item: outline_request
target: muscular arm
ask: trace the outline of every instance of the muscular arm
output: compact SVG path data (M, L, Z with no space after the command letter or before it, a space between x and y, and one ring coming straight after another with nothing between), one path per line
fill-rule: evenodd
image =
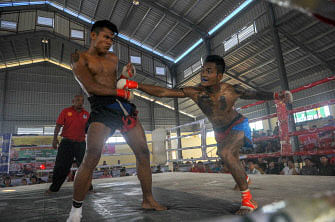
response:
M138 89L149 94L150 95L158 97L178 97L180 98L187 97L187 96L182 89L170 89L158 86L149 85L145 84L139 84L138 87Z
M88 68L86 60L86 58L78 52L74 52L76 53L72 54L71 59L72 70L74 74L76 79L79 83L80 85L84 87L87 92L91 94L104 96L109 95L116 95L117 93L116 89L109 88L95 81L91 73Z
M273 92L259 91L261 90L255 91L257 90L249 90L244 88L239 85L235 85L231 86L234 88L235 93L237 93L241 99L248 99L265 100L272 100L274 99L274 95Z

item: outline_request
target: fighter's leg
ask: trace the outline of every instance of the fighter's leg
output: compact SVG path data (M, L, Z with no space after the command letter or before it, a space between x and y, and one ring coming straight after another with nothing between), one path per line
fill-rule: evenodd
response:
M76 201L83 201L91 183L93 172L100 159L102 150L106 140L111 133L111 129L107 127L103 124L98 122L94 122L90 124L87 135L87 146L84 158L76 174L74 181L74 190L73 199Z
M239 159L239 150L234 150L233 153L236 159ZM246 180L247 178L247 184L250 185L251 183L249 176L248 177L246 173L244 169L244 173ZM233 189L237 191L240 190L238 184L236 184ZM243 170L244 168L239 160L239 162L241 166Z
M137 174L140 181L143 194L143 198L142 207L146 209L163 210L167 208L159 204L154 200L152 193L152 174L150 166L150 155L144 131L139 121L138 121L136 126L129 131L123 134L128 144L131 148L136 156Z
M227 137L225 138L230 138L218 144L218 153L225 163L230 171L234 179L242 193L242 205L240 209L235 213L239 215L244 215L249 213L257 208L257 202L253 201L249 190L248 189L248 185L245 171L242 166L240 162L239 157L237 154L243 145L244 141L244 131L236 131L232 130ZM251 205L253 207L247 207Z

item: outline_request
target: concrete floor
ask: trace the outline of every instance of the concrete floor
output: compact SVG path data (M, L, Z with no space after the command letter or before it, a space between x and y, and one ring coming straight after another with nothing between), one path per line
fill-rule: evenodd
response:
M240 193L232 190L234 186L233 178L228 174L182 173L164 173L153 175L153 190L155 198L162 204L168 206L169 210L161 212L145 211L140 208L142 197L140 186L136 176L118 178L100 179L93 181L95 192L87 195L83 208L83 221L156 221L162 222L189 221L206 221L212 218L228 215L233 215L240 205ZM44 191L48 188L49 184L12 187L13 192L5 192L5 188L0 188L0 221L48 221L65 221L70 210L72 202L72 183L65 183L58 193L45 196ZM315 194L335 189L335 177L303 176L265 175L250 175L252 183L250 188L255 199L260 206L285 199L309 198Z

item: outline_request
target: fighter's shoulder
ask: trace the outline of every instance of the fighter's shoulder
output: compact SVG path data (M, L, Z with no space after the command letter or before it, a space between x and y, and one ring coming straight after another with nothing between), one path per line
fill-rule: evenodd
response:
M71 54L71 63L74 64L79 63L77 62L84 64L86 64L87 60L87 53L84 51L75 51L75 52Z
M117 61L118 59L117 55L115 53L111 52L109 52L106 57L108 60Z
M244 89L241 85L237 84L231 85L233 84L225 83L221 83L221 89L224 89L226 91L233 91L238 93L239 92L244 90Z

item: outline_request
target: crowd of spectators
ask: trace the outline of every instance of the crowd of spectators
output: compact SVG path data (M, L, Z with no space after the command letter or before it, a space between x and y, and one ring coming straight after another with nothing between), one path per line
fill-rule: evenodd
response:
M308 125L305 123L300 123L296 125L296 131L304 133L298 136L297 140L299 144L298 151L311 151L313 150L335 148L335 131L333 130L325 129L328 127L335 127L335 120L333 116L328 116L326 122L318 126L315 124ZM263 129L259 130L252 130L252 138L257 140L254 143L252 148L243 148L241 151L242 154L261 153L265 153L280 152L280 141L278 137L280 133L280 128L278 122L276 122L276 125L272 132L271 130L264 131ZM327 131L319 132L317 131L318 128L323 128Z
M0 188L19 186L32 185L36 184L51 183L52 181L52 177L53 173L47 171L44 173L40 171L38 172L35 170L24 165L22 169L18 172L7 174L0 175ZM116 177L120 177L132 175L136 175L136 169L128 168L120 166L115 166L111 167L105 163L101 166L97 167L94 172L93 179L99 179ZM66 179L67 182L73 182L77 167L74 163Z
M331 176L335 176L335 157L333 156L329 157L324 155L318 156L306 157L302 158L297 156L295 161L293 157L271 158L244 159L240 161L243 167L244 167L247 174L266 174L289 175L308 175ZM181 164L174 163L174 171L184 172L205 173L229 173L229 171L225 165L222 161L210 162L204 163L200 161L198 162L188 162Z

